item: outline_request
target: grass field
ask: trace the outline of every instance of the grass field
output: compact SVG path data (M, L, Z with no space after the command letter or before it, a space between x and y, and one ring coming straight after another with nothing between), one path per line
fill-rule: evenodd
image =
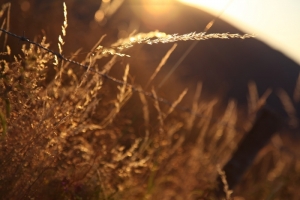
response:
M242 118L234 100L230 101L224 111L217 109L218 100L204 101L201 97L202 84L198 83L193 99L189 99L191 105L189 109L184 109L180 103L186 94L186 90L179 93L177 99L162 99L152 83L177 45L172 46L151 76L145 77L147 85L137 85L130 75L130 63L124 63L121 69L117 70L119 74L110 75L111 69L120 57L129 56L134 60L136 55L128 55L126 49L135 47L140 43L172 43L184 40L196 40L228 38L243 39L252 35L194 33L176 36L158 32L134 35L116 42L114 46L106 47L100 46L103 37L83 60L75 61L77 57L64 57L64 39L73 33L68 33L67 5L61 7L65 17L58 44L50 44L46 36L34 42L29 38L12 34L9 30L9 15L15 15L8 12L10 4L4 4L0 13L1 27L0 38L2 50L0 54L0 90L1 94L0 109L1 134L0 149L0 199L99 199L103 200L114 199L217 199L215 192L217 185L217 177L223 174L221 169L230 158L245 133L251 128L257 109L264 104L266 96L257 97L255 83L249 84L249 94L250 100L249 115ZM227 199L298 199L300 195L298 188L300 184L300 162L294 154L282 150L282 139L276 134L271 141L257 156L252 167L248 171L232 195L227 191ZM6 43L7 38L21 39L22 53L15 54L14 44ZM59 52L53 52L51 47L59 45ZM99 60L108 61L103 65L98 65Z

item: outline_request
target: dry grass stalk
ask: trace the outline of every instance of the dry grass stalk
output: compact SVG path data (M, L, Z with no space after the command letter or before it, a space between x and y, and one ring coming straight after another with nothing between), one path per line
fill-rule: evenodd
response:
M236 104L232 99L228 104L225 112L222 118L221 123L223 124L215 124L214 126L215 130L215 134L212 134L210 137L209 148L208 146L209 151L213 151L214 149L218 149L218 145L223 136L226 137L230 136L228 135L224 136L224 132L226 127L224 125L230 124L229 123L230 121L232 116L236 114Z
M149 131L149 124L150 120L149 113L149 108L145 95L143 93L139 93L139 96L141 101L143 105L143 117L145 122L145 126L146 126L148 133Z
M192 112L187 120L187 130L190 131L191 131L193 125L195 120L196 114L198 110L199 106L199 100L202 89L202 83L198 83L197 86L194 97L192 107Z
M139 93L139 96L143 106L143 115L145 126L145 137L142 145L141 146L141 151L144 151L147 146L148 140L149 140L150 130L149 131L150 123L150 117L149 108L145 95L143 93Z
M292 102L292 101L288 95L284 90L280 89L277 93L285 109L285 110L289 117L289 125L294 128L298 126L298 120L295 108Z
M113 110L111 110L110 114L101 122L101 126L104 128L113 121L116 116L120 111L121 107L128 101L132 94L132 88L127 86L127 80L129 72L129 65L127 64L125 68L123 79L124 84L122 86L118 86L119 92L119 93L115 102L114 101L114 106L115 106Z
M64 21L62 27L62 31L63 37L60 35L59 34L58 41L59 41L58 45L59 49L59 53L62 54L63 50L62 47L65 43L63 39L64 36L65 38L66 34L66 29L68 25L67 20L67 8L65 3L64 1L63 5Z
M113 56L112 56L111 60L106 64L104 66L102 70L101 71L102 74L106 74L109 73L109 72L114 64L115 64L117 60L117 56L115 55Z
M165 118L173 112L176 107L182 100L188 91L187 87L179 96L177 100L174 101L167 112L164 117Z
M222 170L221 169L219 165L217 165L217 171L220 177L224 187L223 190L225 194L225 200L232 200L232 199L231 195L233 191L228 189L230 188L229 187L227 181L225 172Z
M94 64L96 61L101 59L102 57L103 59L103 55L98 52L95 51L97 47L98 46L99 46L102 41L103 41L106 36L107 35L104 35L100 37L100 38L95 44L92 48L90 52L88 53L84 62L87 63L91 60L88 59L91 57L93 57L93 63L90 65L94 65Z
M206 32L202 32L198 33L194 32L186 34L181 35L175 34L169 35L165 33L157 32L151 32L151 35L147 34L145 36L140 34L136 36L129 38L129 40L125 41L121 41L111 46L114 48L121 50L133 47L133 45L138 44L147 44L152 45L150 44L165 43L170 43L180 41L198 40L217 39L229 39L236 38L243 39L256 37L254 35L250 34L246 34L242 35L238 34L222 33L218 33L206 34Z
M155 91L153 87L152 89L152 93L154 97L154 106L158 112L158 119L160 124L160 128L161 126L160 130L163 130L161 129L163 126L164 128L164 124L165 114L161 111L158 100L157 101L157 96Z
M295 103L299 103L300 99L300 74L299 74L296 85L294 92L293 99Z
M249 115L256 112L257 108L257 104L259 97L256 84L252 81L251 80L248 84L249 95L248 96L248 109Z
M161 61L157 67L154 72L149 79L145 87L146 89L152 81L156 76L161 69L165 64L170 56L177 46L176 42L168 51L164 57L163 57Z
M249 90L248 103L248 111L249 115L253 115L254 114L265 105L267 99L272 92L272 90L271 89L267 89L264 93L259 99L259 97L256 84L253 82L249 82L248 86Z
M197 146L203 150L201 151L204 151L205 145L205 138L208 136L209 132L208 130L210 125L211 125L211 120L213 117L213 111L214 107L217 103L217 100L216 100L209 102L208 105L204 106L206 107L202 115L206 117L200 118L200 119L197 125L197 126L200 130L198 137L196 141Z
M270 95L271 95L272 91L271 89L267 89L258 101L257 104L256 112L260 109L265 105L267 100Z
M10 17L11 3L9 2L4 4L3 4L0 11L0 20L3 15L4 15L5 11L7 11L7 14L2 23L1 28L3 29L6 24L6 28L5 29L9 31L10 29ZM7 37L9 36L5 35L4 37L4 41L3 46L6 46L7 41ZM2 33L1 31L0 34L0 38L2 34Z

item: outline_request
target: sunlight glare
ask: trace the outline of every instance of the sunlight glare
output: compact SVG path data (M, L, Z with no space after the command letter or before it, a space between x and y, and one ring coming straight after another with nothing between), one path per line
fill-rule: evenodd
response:
M174 10L174 0L140 0L143 2L139 4L136 4L133 11L139 16L150 29L159 29L165 26L170 22L172 21L172 19L176 14L177 13L171 11Z
M300 26L296 26L300 17L299 9L300 5L300 0L290 0L287 2L283 1L265 0L263 1L257 0L183 0L177 0L190 6L199 8L217 17L218 15L221 19L225 20L245 32L256 34L258 39L262 40L274 48L279 50L288 55L300 64L300 52L299 48L300 44Z
M144 7L145 11L150 14L156 16L164 14L169 8L172 2L171 1L173 0L142 0Z

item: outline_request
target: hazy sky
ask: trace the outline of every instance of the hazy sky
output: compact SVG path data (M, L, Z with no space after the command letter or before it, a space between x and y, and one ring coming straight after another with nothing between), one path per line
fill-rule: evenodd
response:
M179 0L179 1L194 5L215 15L218 15L225 7L226 9L221 16L221 18L228 21L243 31L249 33L253 33L257 35L257 38L264 41L272 47L281 51L300 64L300 0Z

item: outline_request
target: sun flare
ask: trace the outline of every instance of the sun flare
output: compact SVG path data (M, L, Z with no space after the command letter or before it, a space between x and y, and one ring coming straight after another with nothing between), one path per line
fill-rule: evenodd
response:
M174 0L141 0L141 3L134 6L133 5L133 10L142 20L150 29L159 29L165 26L170 23L176 14L176 12L174 12Z
M206 11L215 16L219 16L220 18L229 22L238 28L245 32L257 34L257 38L263 40L274 48L283 52L293 58L296 62L300 63L299 53L300 39L299 40L300 26L296 26L296 25L300 16L299 11L300 1L292 0L287 3L283 1L273 1L269 0L267 1L251 0L253 1L245 0L177 0L183 3L200 9Z
M163 14L167 11L168 11L172 2L172 0L142 0L144 7L145 11L150 14L154 16L159 16Z

